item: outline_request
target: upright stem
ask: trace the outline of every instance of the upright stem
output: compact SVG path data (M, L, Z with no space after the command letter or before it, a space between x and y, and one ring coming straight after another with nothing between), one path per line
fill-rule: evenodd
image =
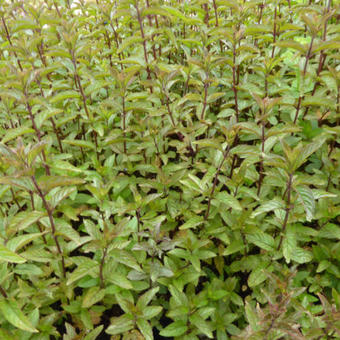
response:
M41 135L40 131L36 125L34 118L34 117L31 106L30 106L27 93L25 93L26 101L26 107L29 114L30 119L32 123L33 129L34 129L39 142L41 141ZM46 163L46 155L44 150L42 150L42 154L44 162L43 166L44 166L47 175L50 175L50 171L49 167Z
M274 20L273 35L273 44L272 53L271 57L273 58L274 57L275 47L276 39L276 35L277 31L276 33L277 27L276 27L277 11L277 6L275 6L274 16Z
M204 118L204 116L207 104L208 88L208 79L206 78L204 82L204 97L203 106L201 114L201 120L205 119Z
M29 191L30 199L31 197L31 203L32 209L34 212L35 208L33 192L31 191ZM37 224L40 232L43 233L43 230L41 225L39 221L38 220ZM42 236L44 244L47 244L47 242L46 238L44 234L42 234Z
M103 270L105 262L105 260L107 253L108 248L106 246L103 251L103 255L100 263L99 272L100 283L100 287L103 288L105 287L104 282Z
M239 119L239 115L238 100L238 93L237 89L236 70L236 41L234 41L233 48L233 64L232 68L233 86L234 98L235 104L236 120L238 123Z
M285 231L287 226L289 215L291 208L291 196L292 180L293 174L289 174L287 185L287 190L286 188L287 196L287 203L285 211L286 211L284 219L282 226L282 233L280 239L279 245L278 246L278 250L280 250L282 243Z
M319 59L319 62L317 71L316 75L319 76L322 70L326 59L326 54L323 52L325 51L321 51ZM326 20L324 24L323 32L322 41L326 41L327 33L328 20ZM318 85L319 85L319 82L315 80L314 85L311 96L312 95L313 97L315 93ZM330 11L331 3L332 0L329 0L327 5L326 12L327 13L331 12ZM309 108L310 107L307 107L304 113L303 117L304 117L308 114Z
M140 13L139 7L138 5L138 1L136 1L136 5L135 5L137 13L137 18L139 23L141 34L141 35L143 42L144 57L147 67L148 79L151 79L151 73L149 67L147 51L146 45L146 41L144 32L142 19Z
M260 194L262 184L264 175L263 170L263 158L262 154L264 153L265 137L265 122L262 122L262 130L261 143L262 141L261 151L262 153L260 157L260 165L259 180L258 185L257 196L261 195Z
M76 83L78 86L82 98L84 109L88 119L90 119L90 117L86 101L87 101L87 99L82 86L81 83L77 68L77 64L75 58L74 51L71 50L72 62L75 72L75 77Z
M59 256L60 254L62 265L62 273L64 278L66 275L66 271L64 257L63 253L56 234L56 229L54 220L53 216L53 212L51 208L46 200L45 196L38 184L34 175L30 177L36 189L38 194L42 200L44 207L46 211L47 212L51 227L52 232L52 236L55 242L57 249Z
M207 220L209 216L211 204L211 201L212 199L216 188L218 177L220 173L222 167L229 153L230 149L230 145L229 143L225 150L223 156L223 158L220 163L218 169L217 169L214 177L213 184L208 200L208 202L207 209L205 214L204 219Z
M303 78L304 80L307 70L308 63L311 56L311 53L313 45L314 40L314 36L313 35L305 58L305 62L303 72ZM298 101L298 105L297 105L295 117L293 123L295 124L297 120L301 106L301 104L303 97L304 96L300 95Z
M126 117L125 100L125 94L122 98L122 102L123 124L123 133L124 143L123 141L124 154L128 153L127 152L126 140Z
M1 20L2 18L2 22L4 26L6 34L6 37L11 47L13 47L13 46L10 36L8 28L6 24L6 22L4 17L2 14ZM22 72L23 70L20 60L19 60L15 50L14 51L14 55L17 61L19 67Z
M217 7L216 2L217 1L213 0L213 4L215 16L215 26L218 27L219 25L218 18Z

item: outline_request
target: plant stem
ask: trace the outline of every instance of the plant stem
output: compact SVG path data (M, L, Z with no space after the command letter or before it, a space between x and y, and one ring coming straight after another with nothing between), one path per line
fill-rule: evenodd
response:
M6 37L11 47L13 47L13 46L10 36L8 28L6 24L6 22L4 17L2 14L2 17L1 17L3 25L5 29L6 35ZM14 49L14 52L13 52L16 59L19 67L22 72L23 70L20 60L19 60L16 52Z
M208 88L208 76L206 73L206 78L204 82L204 99L203 106L201 114L201 120L205 119L204 118L204 116L207 104Z
M275 6L274 16L274 20L273 35L273 45L271 57L272 58L274 57L275 49L276 37L277 33L276 29L277 30L276 22L277 16L277 6Z
M308 63L311 56L311 53L313 45L314 40L314 36L313 35L305 58L305 62L303 72L303 78L304 80L307 70ZM300 95L298 101L298 105L297 105L295 117L293 122L295 125L299 114L299 113L301 106L301 104L303 97L304 96Z
M208 219L211 205L211 201L212 199L216 188L218 177L220 173L222 167L229 153L230 149L230 145L229 143L225 150L223 156L223 158L220 163L217 170L216 171L213 182L213 185L209 196L207 208L204 218L204 220L206 220Z
M29 191L30 199L31 197L31 203L32 209L34 212L35 208L33 192L31 191ZM38 220L37 224L40 232L43 233L43 230L41 225L39 221ZM44 234L42 234L42 236L44 244L47 244L47 242L46 238Z
M103 288L105 287L104 282L103 270L105 262L105 260L107 253L108 248L106 246L103 251L103 255L100 263L99 273L100 283L100 287Z
M264 153L265 139L266 141L265 134L265 122L262 122L262 127L261 144L261 151L262 153L260 157L260 167L259 176L260 174L258 185L257 196L261 195L260 194L262 184L264 176L263 167L263 158L262 154Z
M238 100L238 96L236 76L236 43L235 39L234 40L233 47L233 62L232 69L233 87L235 106L236 118L236 122L240 121L239 120L239 115ZM235 38L235 34L234 32L234 39Z
M62 265L62 274L65 279L66 275L66 271L64 257L63 253L56 234L56 229L54 220L53 215L53 211L46 200L45 196L38 184L34 175L30 177L36 189L38 194L42 200L45 209L48 215L48 216L50 223L52 232L52 236L55 242L57 249L59 256L60 254Z
M287 205L285 211L286 211L284 219L282 226L282 230L280 239L278 247L278 250L280 250L284 235L287 225L290 211L292 207L291 206L291 197L292 179L293 175L291 174L289 174L287 185L287 190L286 188L287 196Z
M137 18L139 23L141 34L141 35L143 42L144 58L147 66L146 71L147 69L148 79L151 79L151 73L149 67L147 51L146 45L146 41L144 32L142 19L140 13L139 7L138 4L138 0L137 0L135 6L137 13Z
M26 92L25 91L26 103L26 107L29 114L30 119L32 123L33 129L34 129L39 142L41 141L41 135L40 131L36 125L33 114L31 106L30 107L28 96ZM46 162L47 161L45 152L46 151L42 150L42 154L44 162L43 166L44 166L47 175L50 175L50 171L49 167Z
M5 298L8 298L8 296L6 292L2 286L0 286L0 291L1 295Z

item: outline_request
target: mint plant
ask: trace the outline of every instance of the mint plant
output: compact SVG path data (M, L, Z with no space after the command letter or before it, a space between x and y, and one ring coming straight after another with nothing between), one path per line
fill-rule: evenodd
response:
M336 339L340 337L339 312L340 305L339 130L340 97L339 32L339 0L212 1L112 0L93 1L73 0L4 1L0 2L0 174L0 339L50 339L164 339L189 340L212 339Z

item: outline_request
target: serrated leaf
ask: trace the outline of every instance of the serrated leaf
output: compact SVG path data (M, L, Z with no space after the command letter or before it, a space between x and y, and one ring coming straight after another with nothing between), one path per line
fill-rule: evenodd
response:
M323 238L332 239L336 239L340 240L340 227L335 224L331 223L328 223L320 229L317 235L318 237Z
M267 275L266 274L263 270L263 268L257 268L251 272L248 278L248 285L249 287L253 287L257 286L263 282L267 279Z
M32 128L25 126L19 126L21 127L10 129L8 130L5 135L1 141L2 143L6 143L23 135L36 132Z
M291 257L294 261L301 264L309 262L313 260L313 256L311 252L299 247L298 247L296 248L295 248L294 252Z
M67 99L76 98L80 98L80 94L77 91L73 90L68 90L61 92L56 95L52 95L54 96L50 99L50 103L52 104L57 103L63 101Z
M302 53L305 53L306 51L306 47L296 41L292 40L288 40L284 41L279 41L274 44L279 47L284 47L293 49L298 51Z
M138 318L137 321L137 325L139 329L143 335L145 339L146 340L152 340L154 339L151 325L150 324L148 321L142 318Z
M221 202L225 204L233 209L240 211L242 211L242 207L237 199L233 196L224 191L223 192L219 192L216 196L216 199Z
M29 320L20 309L17 303L13 298L7 300L3 299L0 300L0 309L2 313L6 320L14 326L22 330L32 333L38 333L38 330L31 324Z
M26 229L26 228L35 223L39 221L42 217L46 216L46 212L37 211L33 210L35 211L25 211L17 213L11 220L7 230L10 232L15 232Z
M204 220L202 216L195 216L191 218L178 228L181 230L184 230L194 228L203 223L204 223Z
M17 236L12 238L7 242L6 247L11 251L15 252L19 250L26 245L35 239L44 234L42 233L31 233L29 234L25 234Z
M63 140L62 142L66 144L83 148L86 148L94 150L96 149L95 145L92 142L83 140Z
M138 298L136 306L141 310L143 310L151 301L157 293L159 291L159 287L154 287L156 288L151 289L145 293L141 296Z
M142 312L143 314L143 318L145 318L147 320L153 319L156 316L162 311L163 307L161 306L148 306L144 308L143 308Z
M95 304L103 299L105 295L105 291L104 289L100 289L100 287L97 286L89 288L85 295L83 297L82 304L82 308L88 308Z
M299 200L302 204L306 213L306 218L309 222L313 219L315 208L315 201L312 190L306 186L302 187L303 186L294 187L295 191L296 189L297 195Z
M251 215L251 218L253 218L263 213L275 210L276 209L283 209L285 208L285 204L284 203L281 199L277 198L275 198L270 201L265 202L258 207Z
M188 329L188 328L187 324L183 321L177 321L172 323L160 331L160 335L164 337L175 337L180 336L186 333Z
M108 334L113 335L125 333L134 328L134 319L132 315L128 315L126 314L119 317L112 317L111 320L110 326L104 331Z
M176 286L170 285L169 288L169 290L177 305L181 306L185 306L188 305L188 299L186 295L175 287Z
M131 283L125 276L115 272L113 273L109 273L111 274L106 276L107 280L120 287L126 289L133 289L133 285Z
M259 231L257 231L252 234L248 234L246 237L248 241L265 250L269 251L273 251L275 248L275 242L274 238L270 235L266 233Z
M245 304L245 310L247 319L251 327L254 331L257 331L259 328L259 320L254 309L248 301L246 301Z
M61 187L57 192L53 192L53 194L50 200L49 201L52 207L54 208L63 200L69 196L74 192L76 191L76 188L74 187Z
M194 324L198 329L201 332L209 338L211 339L215 338L213 336L213 327L206 321L196 313L189 317L189 318L192 324Z
M13 263L22 263L26 262L26 259L21 256L10 250L6 247L2 245L0 245L0 261L3 261Z
M292 256L295 251L297 247L296 235L292 229L288 227L286 233L285 237L283 240L282 247L283 255L287 263L290 263Z
M224 256L227 256L237 252L239 252L245 248L245 245L244 245L242 240L234 240L229 244L223 253Z
M38 178L38 183L40 187L43 191L47 191L47 192L54 188L61 186L66 186L79 185L85 183L84 179L74 177L58 176L42 176Z
M99 269L99 265L96 261L86 258L73 272L69 274L66 284L70 285L74 282L80 279L86 275L95 275L98 273Z
M102 331L104 327L105 326L101 325L97 327L88 333L83 340L94 340L98 339L98 337Z

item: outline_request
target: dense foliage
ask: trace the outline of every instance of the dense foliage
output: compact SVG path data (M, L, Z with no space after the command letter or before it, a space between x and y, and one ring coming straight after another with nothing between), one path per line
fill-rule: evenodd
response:
M340 339L340 200L339 196L340 76L340 1L198 0L99 0L95 2L64 0L27 1L13 0L1 4L0 105L0 336L2 340L93 339L174 339L179 340L218 339Z

